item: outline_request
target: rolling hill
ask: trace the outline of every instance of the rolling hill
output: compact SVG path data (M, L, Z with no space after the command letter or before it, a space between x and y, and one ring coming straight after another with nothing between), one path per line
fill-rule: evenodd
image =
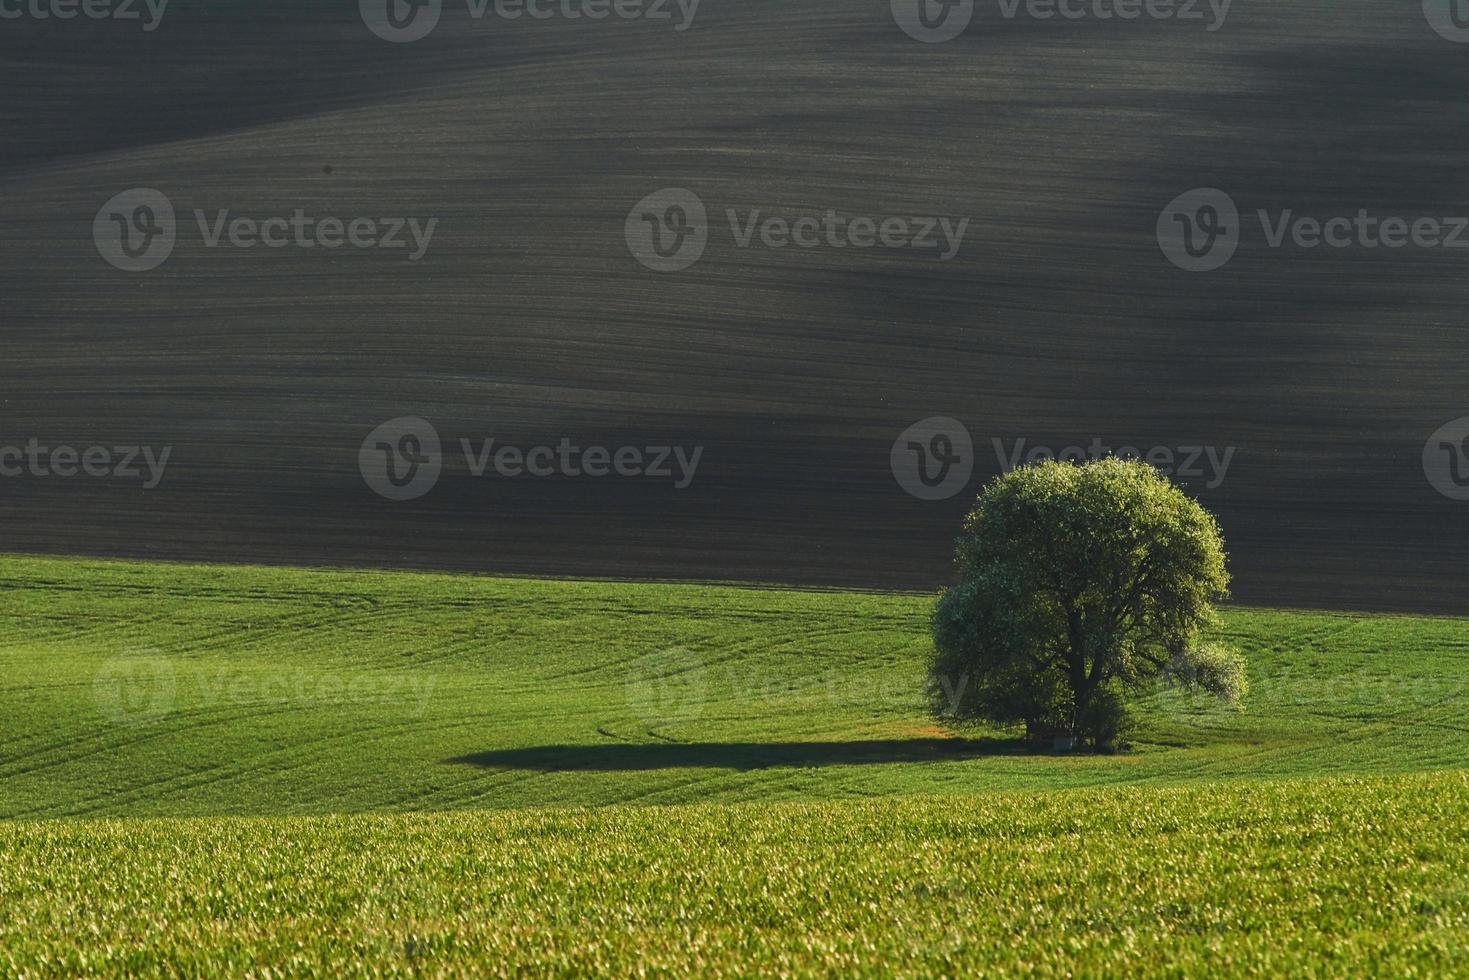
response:
M911 594L10 558L0 563L0 972L15 975L497 975L662 972L819 974L867 969L914 973L1346 973L1456 975L1469 957L1469 786L1464 772L1469 641L1464 620L1230 608L1221 635L1249 655L1254 692L1244 713L1165 691L1144 705L1133 748L1115 756L1034 754L995 730L954 739L925 715L920 687L929 597Z
M785 800L1071 788L1112 784L1419 771L1461 766L1468 748L1469 634L1462 619L1229 609L1223 637L1249 657L1253 693L1243 713L1179 693L1161 692L1143 707L1133 751L1115 756L1035 756L998 731L956 739L927 715L923 686L930 596L683 584L648 584L9 558L0 560L0 717L0 818L253 815Z
M1432 432L1466 414L1468 282L1453 248L1271 247L1254 215L1447 217L1463 210L1469 130L1459 125L1469 61L1430 29L1417 3L1303 0L1233 6L1221 27L1175 21L1033 20L981 3L969 30L945 44L918 44L896 27L887 2L703 2L686 30L656 20L476 19L452 1L431 36L397 45L371 35L353 2L173 2L155 31L108 21L11 20L0 34L0 82L24 95L0 110L4 358L0 360L0 446L172 447L164 480L5 478L0 529L13 551L584 576L742 580L922 589L945 581L949 538L972 493L1018 446L1207 447L1234 454L1228 473L1183 480L1222 519L1245 603L1468 613L1457 541L1469 531L1469 509L1425 480L1421 455ZM661 480L475 477L456 447L493 438L503 445L702 446L698 477L683 490ZM423 257L383 248L212 247L196 220L292 218L298 209L311 219L439 219ZM755 220L939 218L970 222L951 261L922 248L769 247L729 225ZM1251 230L1226 268L1192 275L1168 262L1154 238L1161 208L1199 186L1226 190ZM436 488L418 501L392 504L370 491L359 471L359 448L378 424L409 415L431 421L448 447ZM151 273L119 272L98 255L92 223L112 196L140 186L164 193L180 216L173 256ZM708 248L692 268L661 274L635 260L624 234L634 204L670 186L693 191L709 210ZM893 479L889 450L909 425L940 415L961 422L974 442L968 485L946 501L915 500Z

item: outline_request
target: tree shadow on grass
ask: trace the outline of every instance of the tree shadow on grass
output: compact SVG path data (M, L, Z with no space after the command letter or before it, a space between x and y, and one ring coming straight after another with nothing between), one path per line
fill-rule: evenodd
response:
M1021 739L984 738L980 739L900 739L835 742L621 743L593 745L552 745L488 751L454 758L447 762L488 768L545 771L638 771L686 768L709 768L743 770L954 761L985 756L1031 754Z

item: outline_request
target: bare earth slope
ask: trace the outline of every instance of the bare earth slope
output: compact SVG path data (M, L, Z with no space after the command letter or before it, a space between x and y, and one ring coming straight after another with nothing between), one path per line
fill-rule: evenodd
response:
M0 534L7 550L924 587L947 577L948 541L971 495L920 502L894 481L888 452L903 429L933 415L961 420L976 442L971 490L1000 469L992 444L1234 447L1224 481L1184 480L1223 521L1242 601L1465 610L1460 541L1469 530L1469 504L1444 498L1426 481L1420 456L1431 432L1469 411L1466 253L1450 249L1268 248L1253 214L1449 216L1465 212L1469 50L1431 32L1417 3L1292 1L1236 5L1219 31L1197 22L1006 19L991 1L956 40L922 45L897 29L886 1L703 2L686 31L672 21L473 19L453 1L429 38L393 45L368 33L354 3L175 4L154 32L114 22L11 20L0 27L0 194L0 445L172 446L163 482L23 476L0 479ZM696 480L471 477L458 440L532 446L565 438L580 445L703 446ZM290 217L298 207L313 216L439 218L421 262L389 249L207 248L192 213ZM725 214L946 217L971 221L952 262L913 248L739 247ZM1243 214L1244 242L1225 269L1192 275L1168 263L1153 237L1160 210L1196 186L1226 189ZM431 420L447 450L434 490L409 504L381 499L359 473L358 449L374 426L401 415ZM175 252L153 272L123 273L98 256L92 221L109 197L136 186L161 190L180 214ZM708 206L709 244L700 262L679 273L655 273L630 255L623 224L635 202L665 187L687 187Z

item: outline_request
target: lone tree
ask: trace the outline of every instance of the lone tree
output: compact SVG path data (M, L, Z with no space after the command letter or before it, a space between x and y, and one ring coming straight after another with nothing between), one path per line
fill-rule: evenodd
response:
M940 597L932 619L935 650L930 676L935 712L954 719L1025 725L1031 739L1068 738L1075 744L1110 745L1126 721L1126 695L1149 691L1162 681L1210 691L1227 701L1238 701L1246 689L1243 661L1234 652L1200 643L1203 632L1215 619L1212 602L1229 594L1224 547L1217 523L1209 513L1146 463L1109 458L1080 465L1050 461L1017 469L987 485L965 522L955 550L960 583Z

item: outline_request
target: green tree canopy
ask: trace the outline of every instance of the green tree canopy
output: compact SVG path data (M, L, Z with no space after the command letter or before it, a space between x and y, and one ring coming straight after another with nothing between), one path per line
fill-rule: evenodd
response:
M1243 663L1235 653L1202 643L1203 632L1214 622L1213 603L1227 596L1229 582L1221 533L1212 515L1143 462L1110 458L1081 465L1047 462L1014 470L987 485L965 522L955 550L960 582L941 596L932 619L936 653L930 669L935 709L945 716L1007 724L1024 722L1033 736L1063 733L1101 745L1115 739L1128 697L1166 680L1209 691L1236 702L1246 690Z

